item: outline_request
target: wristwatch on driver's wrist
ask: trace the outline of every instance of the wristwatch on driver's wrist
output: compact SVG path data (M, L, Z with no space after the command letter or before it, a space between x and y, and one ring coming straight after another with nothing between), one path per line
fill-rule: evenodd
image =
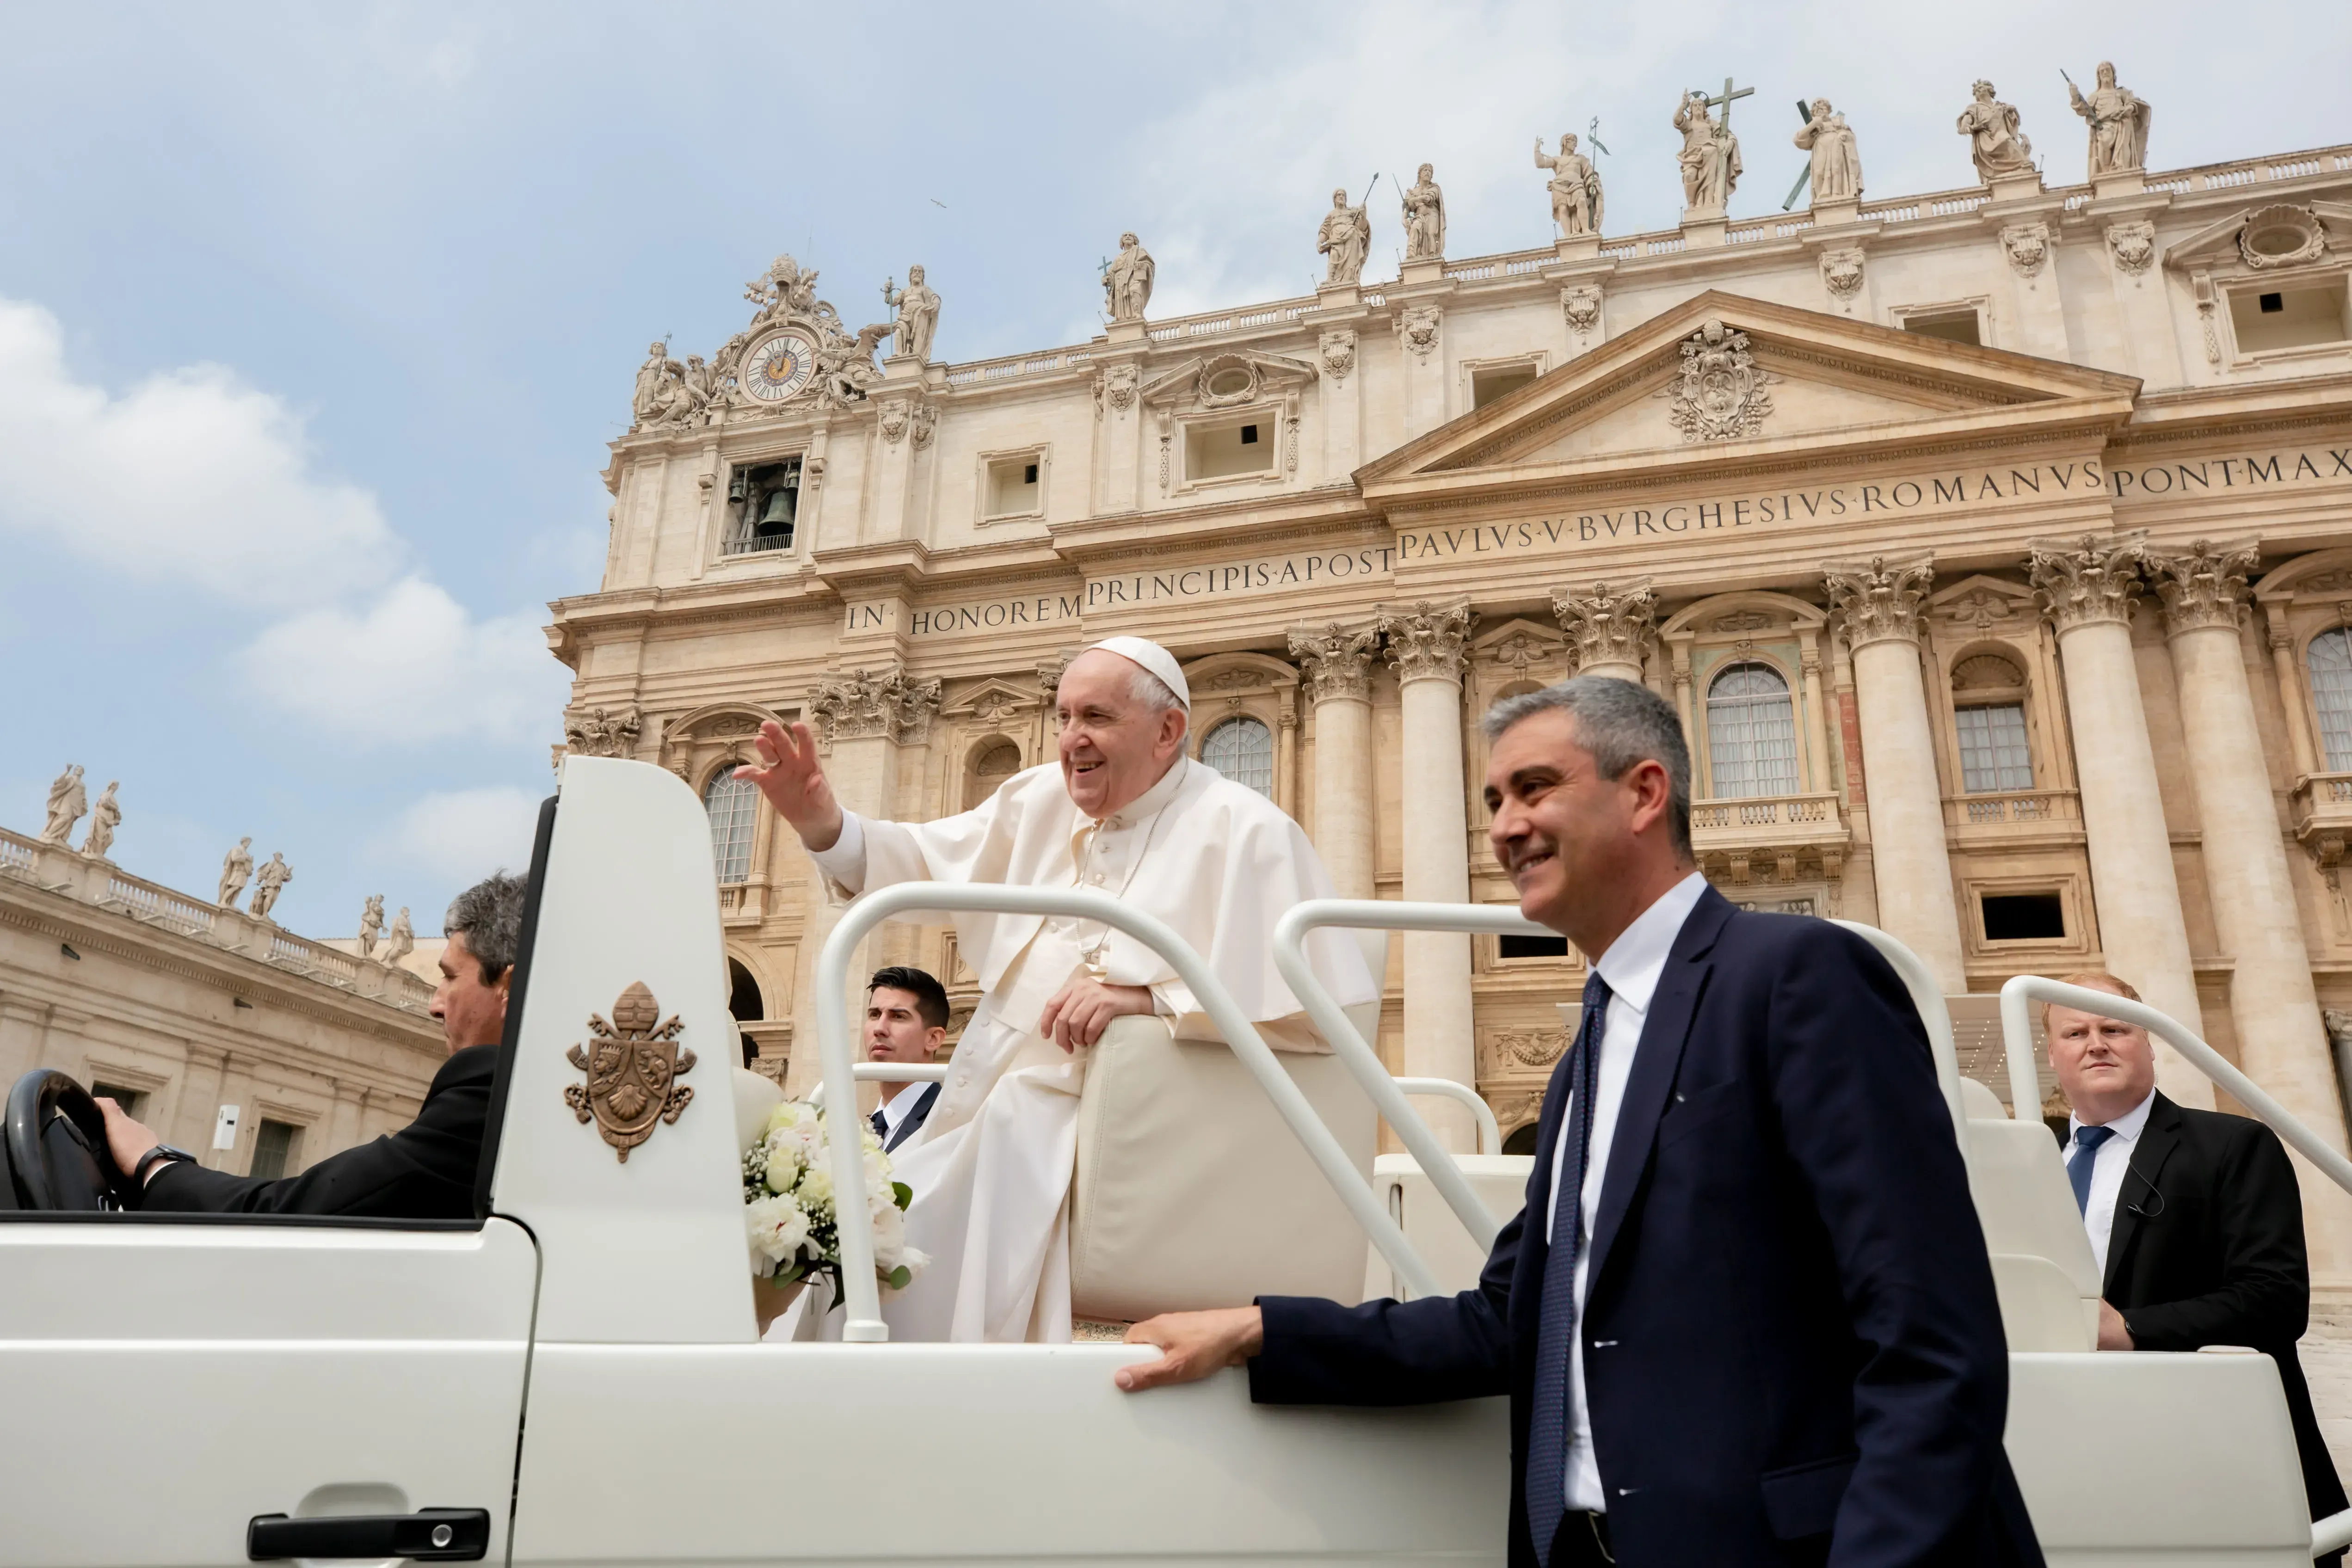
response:
M130 1176L130 1185L134 1191L142 1189L152 1173L163 1164L184 1161L193 1165L198 1163L196 1156L185 1151L159 1142L139 1159Z

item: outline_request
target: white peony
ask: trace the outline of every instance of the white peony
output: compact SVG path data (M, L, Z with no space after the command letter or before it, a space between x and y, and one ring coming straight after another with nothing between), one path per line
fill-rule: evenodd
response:
M772 1134L766 1146L765 1185L772 1193L790 1192L806 1166L798 1143L787 1132L780 1138Z
M834 1204L835 1187L829 1165L821 1160L809 1165L801 1176L797 1191L802 1205L814 1212L830 1213Z
M810 1218L792 1197L776 1196L750 1202L745 1208L748 1237L753 1256L766 1265L758 1271L767 1275L793 1260L809 1239Z

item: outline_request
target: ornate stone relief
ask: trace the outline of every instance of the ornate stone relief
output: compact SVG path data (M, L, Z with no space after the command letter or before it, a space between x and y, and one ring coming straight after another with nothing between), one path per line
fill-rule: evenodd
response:
M1932 560L1925 558L1891 566L1880 556L1865 565L1830 563L1823 568L1825 588L1834 606L1843 617L1849 645L1857 649L1880 641L1898 640L1916 643L1920 631L1919 607L1933 583Z
M1565 1030L1493 1030L1488 1036L1498 1060L1497 1066L1548 1069L1559 1060L1570 1045L1570 1037Z
M1754 363L1748 337L1718 320L1710 320L1681 348L1681 364L1670 387L1654 395L1669 399L1669 420L1686 440L1707 441L1737 439L1754 434L1774 409L1766 387L1777 379Z
M895 445L905 437L909 421L909 404L908 400L893 398L881 404L877 423L880 433L887 443Z
M927 402L919 402L913 412L910 423L910 437L913 449L919 452L929 445L935 434L938 417L937 406Z
M1482 654L1503 674L1507 683L1534 679L1537 667L1551 663L1561 652L1560 644L1523 626L1498 640L1486 644L1481 650Z
M2032 545L2030 580L2053 625L2062 632L2079 626L2106 622L2128 623L2133 600L2143 589L2139 571L2144 550L2145 530L2103 538L2086 535L2077 541L2037 541Z
M940 706L942 682L937 677L915 681L895 667L876 674L861 669L841 677L828 677L811 689L808 710L818 720L820 746L829 753L834 741L886 737L901 745L921 745L928 737L930 720Z
M1380 648L1380 632L1372 628L1348 629L1334 621L1320 630L1293 630L1288 636L1288 650L1303 672L1310 702L1317 703L1335 698L1367 699L1370 694L1370 667Z
M1101 418L1106 407L1116 413L1125 413L1134 404L1140 382L1140 371L1135 363L1119 363L1104 368L1096 377L1094 390L1096 417Z
M1964 627L1979 634L1989 633L1997 626L2014 620L2017 613L2017 604L1989 589L1979 588L1941 605L1939 612L1957 628Z
M1820 258L1819 267L1823 286L1832 298L1850 311L1864 280L1865 252L1857 247L1834 247L1824 251Z
M1956 691L2008 690L2022 687L2026 684L2023 673L2011 659L1998 653L1980 653L1960 660L1951 670L1951 685Z
M1324 330L1319 338L1319 361L1323 373L1336 384L1343 382L1356 366L1357 335L1354 329L1342 328Z
M566 719L567 749L573 755L614 758L632 756L642 727L642 716L635 708L614 717L604 707L595 707L582 715Z
M2046 222L2035 221L2006 225L2000 230L2000 238L2004 256L2013 270L2021 277L2030 281L2037 277L2047 261L2051 235Z
M1589 595L1579 595L1569 590L1554 590L1550 596L1552 609L1568 641L1573 667L1580 669L1597 663L1643 664L1646 651L1654 640L1658 605L1647 579L1641 579L1612 591L1607 582L1596 582Z
M1564 319L1569 329L1578 336L1580 347L1600 329L1601 318L1602 292L1598 285L1573 285L1562 287L1561 299Z
M1402 681L1433 679L1458 681L1465 664L1465 649L1473 620L1466 605L1438 607L1424 600L1409 612L1380 611L1375 629L1386 640L1389 661Z
M730 411L757 415L805 402L836 408L863 399L881 376L873 361L877 347L901 330L899 320L868 325L851 332L832 305L814 297L817 274L784 254L745 288L744 298L756 307L750 326L729 340L707 363L693 354L681 364L668 357L667 343L656 343L637 373L632 399L633 429L689 429L716 423ZM910 344L928 308L935 323L937 298L922 288L902 347Z
M2259 542L2250 539L2217 545L2206 540L2195 540L2187 553L2172 555L2143 554L2143 564L2162 602L2165 625L2168 635L2210 626L2235 630L2242 623L2250 592L2247 579L2259 561Z
M1759 612L1747 611L1717 618L1712 623L1712 630L1718 632L1750 632L1766 629L1776 624L1776 618Z
M1398 317L1396 329L1402 343L1414 353L1417 359L1424 361L1438 344L1442 311L1434 306L1406 307Z
M2304 265L2323 259L2328 248L2327 232L2310 208L2276 204L2250 213L2237 234L2236 245L2245 265L2258 270Z
M2153 223L2142 220L2110 225L2105 232L2112 260L2124 274L2137 277L2147 273L2155 257Z

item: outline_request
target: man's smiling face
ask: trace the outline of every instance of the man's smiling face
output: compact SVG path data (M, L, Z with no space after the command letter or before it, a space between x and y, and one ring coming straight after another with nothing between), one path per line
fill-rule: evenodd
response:
M1136 697L1133 688L1140 667L1118 653L1097 648L1083 653L1064 671L1056 689L1056 710L1061 727L1058 747L1066 785L1074 802L1089 817L1098 821L1140 797L1163 777L1181 749L1186 727L1181 708L1156 710Z
M1490 846L1521 897L1521 915L1569 936L1591 956L1597 953L1579 933L1591 931L1595 912L1605 906L1612 888L1629 872L1637 833L1657 821L1661 803L1643 799L1644 772L1663 778L1664 769L1655 762L1636 762L1616 781L1601 778L1591 753L1577 742L1575 719L1561 710L1538 711L1511 727L1492 744L1485 794L1491 814ZM1661 793L1656 779L1647 793Z

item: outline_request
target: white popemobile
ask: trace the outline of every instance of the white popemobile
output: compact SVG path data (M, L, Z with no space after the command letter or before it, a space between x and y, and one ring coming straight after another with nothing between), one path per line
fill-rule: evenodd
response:
M841 1341L762 1343L756 1333L742 1214L733 1042L707 823L690 789L656 767L574 757L542 816L476 1224L100 1212L108 1175L88 1095L55 1072L29 1073L10 1097L0 1205L0 1565L215 1565L261 1560L496 1560L517 1564L751 1564L803 1562L1500 1563L1509 1482L1501 1399L1404 1410L1253 1407L1240 1373L1135 1398L1110 1375L1148 1347L889 1343L877 1308L869 1220L846 1205ZM847 967L856 942L884 917L978 906L1084 915L1157 946L1202 1000L1228 1046L1169 1042L1164 1028L1106 1036L1086 1084L1071 1237L1074 1300L1081 1315L1117 1320L1283 1291L1430 1292L1465 1285L1526 1176L1525 1158L1446 1155L1351 1025L1306 974L1299 945L1310 926L1529 931L1513 909L1316 902L1284 917L1277 953L1335 1053L1276 1059L1171 934L1101 894L905 883L860 900L835 928L819 965L819 1051L833 1103L854 1093ZM1916 957L1861 927L1897 966L1923 1010L1987 1235L2012 1356L2007 1448L2050 1563L2294 1564L2352 1540L2352 1514L2310 1524L2274 1366L2256 1354L2093 1354L2097 1281L2053 1139L1958 1072L1944 1005ZM574 1109L586 1092L571 1055L638 985L678 1021L676 1113L623 1151ZM2151 1009L2047 981L2013 980L2003 998L2017 1093L2034 1104L2027 1005L2053 998L2145 1023L2349 1189L2352 1169L2195 1038ZM857 1122L842 1117L832 1150L839 1186L857 1191ZM1393 1124L1413 1155L1372 1161L1377 1116Z

